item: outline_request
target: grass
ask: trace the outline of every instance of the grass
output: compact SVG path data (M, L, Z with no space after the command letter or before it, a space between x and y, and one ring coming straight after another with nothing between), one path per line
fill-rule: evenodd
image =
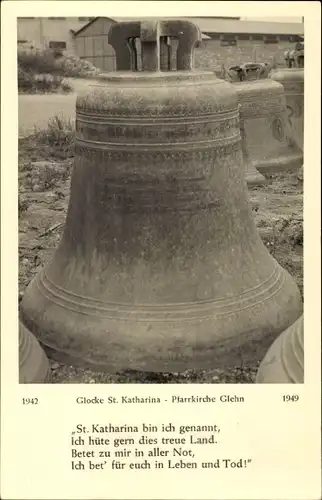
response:
M21 138L19 142L19 158L21 159L22 163L26 161L33 161L41 159L57 159L62 160L74 157L74 148L75 126L74 122L70 119L68 120L60 116L55 116L49 120L45 129L40 129L35 127L33 134L27 137Z
M60 199L64 196L59 188L59 185L69 180L73 163L75 127L73 121L57 116L49 120L46 129L35 129L33 134L19 140L19 161L18 166L20 187L24 187L27 192L19 192L18 203L19 216L21 216L30 209L31 201L29 193L46 192L54 191L56 200Z
M72 87L67 83L63 77L55 75L47 74L42 74L38 75L33 73L30 71L26 71L18 67L18 89L19 93L37 94L42 93L68 93L72 91Z
M71 86L65 79L74 77L85 78L95 77L100 71L87 61L71 55L58 54L51 50L47 49L43 50L33 49L23 49L19 48L17 53L18 73L18 89L19 93L37 94L42 93L67 93L73 90Z
M33 49L19 49L17 55L18 68L26 72L31 72L34 74L49 74L64 77L70 77L89 78L97 75L99 71L97 68L87 61L72 55L64 54L57 54L53 51L48 49L43 50Z
M18 201L18 208L19 216L23 214L29 207L29 202L27 198L22 196L19 192Z
M48 120L47 127L46 129L36 129L36 139L38 143L50 145L52 147L61 149L62 148L70 150L74 143L75 127L74 122L58 116L56 116Z
M31 192L42 192L51 190L56 188L56 187L59 182L63 182L68 179L70 175L71 165L64 163L61 165L58 163L49 163L42 161L32 163L32 171L27 171L24 177L24 184ZM22 198L19 202L19 213L24 212L28 207L25 200ZM24 170L20 168L20 172Z

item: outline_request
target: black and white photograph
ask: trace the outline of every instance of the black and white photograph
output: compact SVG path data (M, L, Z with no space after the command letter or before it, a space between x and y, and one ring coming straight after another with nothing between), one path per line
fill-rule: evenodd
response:
M120 17L17 17L19 240L19 384L304 384L303 285L304 70L304 17L126 17Z

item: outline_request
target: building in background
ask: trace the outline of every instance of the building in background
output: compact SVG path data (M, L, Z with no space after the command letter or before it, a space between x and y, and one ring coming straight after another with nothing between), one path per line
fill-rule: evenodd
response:
M202 42L196 50L196 66L215 70L222 65L228 66L242 62L255 61L269 62L274 59L278 63L284 63L284 52L300 39L303 34L303 23L243 21L238 18L200 17L198 18L188 18L198 26L202 33ZM113 71L115 67L114 49L108 45L107 36L109 30L113 23L120 21L130 21L134 18L117 18L97 17L74 33L76 53L79 57L88 60L97 67L105 71Z
M283 64L285 51L302 38L304 26L302 22L281 22L253 21L243 20L237 17L197 17L188 18L198 26L202 33L202 41L195 54L196 66L215 70L223 65L228 66L245 62L269 62L273 60L278 64ZM113 48L108 44L108 31L115 22L135 20L131 18L116 18L102 17L88 18L81 17L77 18L18 18L18 43L25 41L33 41L35 47L58 49L64 50L90 62L103 71L115 71L115 56Z
M98 17L91 21L74 33L76 55L79 57L88 61L98 68L105 71L112 71L116 69L115 60L115 52L111 45L108 44L108 33L111 27L117 20L106 17Z
M17 20L17 38L18 46L27 46L39 49L58 49L75 54L75 42L74 33L94 18L88 17L19 17Z
M285 65L284 52L290 49L298 41L302 39L304 32L304 27L302 22L270 22L266 21L226 20L196 19L198 25L202 32L210 38L203 40L200 46L196 51L196 66L204 68L215 69L222 65L229 67L229 66L246 62L274 62L279 65Z

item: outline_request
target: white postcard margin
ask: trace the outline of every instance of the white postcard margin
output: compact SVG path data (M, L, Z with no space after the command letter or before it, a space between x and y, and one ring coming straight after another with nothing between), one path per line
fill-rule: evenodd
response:
M320 285L321 267L320 236L320 206L321 158L320 154L321 66L321 15L319 2L171 2L138 2L8 1L2 3L1 34L1 305L1 497L7 499L21 498L28 499L219 499L320 499L321 490L320 467L321 415L320 402L321 367L320 360L321 348ZM195 16L228 15L270 17L304 16L305 28L305 116L304 219L305 223L304 268L305 310L305 382L304 386L222 385L51 385L23 386L18 384L18 321L17 317L18 279L18 177L17 173L18 121L16 46L16 17L58 15L71 16L89 16ZM214 455L229 459L251 460L250 464L241 469L231 468L216 470L136 470L122 470L88 471L82 475L70 469L70 437L77 424L99 424L105 422L117 425L172 424L177 426L218 424L222 430L222 443L215 453L211 447L201 447L199 453L206 462L214 459ZM174 394L184 397L208 395L230 395L245 399L244 404L150 405L79 406L74 402L77 396L99 397L150 396L170 399ZM300 397L298 405L282 404L282 395L296 393ZM38 397L41 403L37 406L22 406L22 397Z

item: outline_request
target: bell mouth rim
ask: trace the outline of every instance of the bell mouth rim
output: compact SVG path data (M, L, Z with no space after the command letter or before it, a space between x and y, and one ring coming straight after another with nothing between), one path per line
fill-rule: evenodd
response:
M279 72L285 72L290 73L298 71L304 71L304 68L299 68L294 67L294 68L283 67L279 67L279 68L274 69L270 72L272 73Z
M153 71L149 72L145 71L136 71L134 72L130 70L118 71L107 73L101 72L95 79L96 81L103 82L144 82L164 80L165 81L170 81L199 80L216 80L221 83L224 80L219 79L213 71L197 70L183 70L179 71L175 70L171 71Z
M268 82L269 84L269 85L279 84L279 82L277 82L273 79L269 78L261 78L263 79L257 78L259 79L252 79L241 81L236 81L230 82L235 86L245 86L250 84L254 85L252 84L263 85L261 86L267 85Z
M279 75L283 76L288 75L286 76L297 74L303 74L304 77L304 68L279 68L272 71L271 72L269 76L271 79L273 75L274 76Z

